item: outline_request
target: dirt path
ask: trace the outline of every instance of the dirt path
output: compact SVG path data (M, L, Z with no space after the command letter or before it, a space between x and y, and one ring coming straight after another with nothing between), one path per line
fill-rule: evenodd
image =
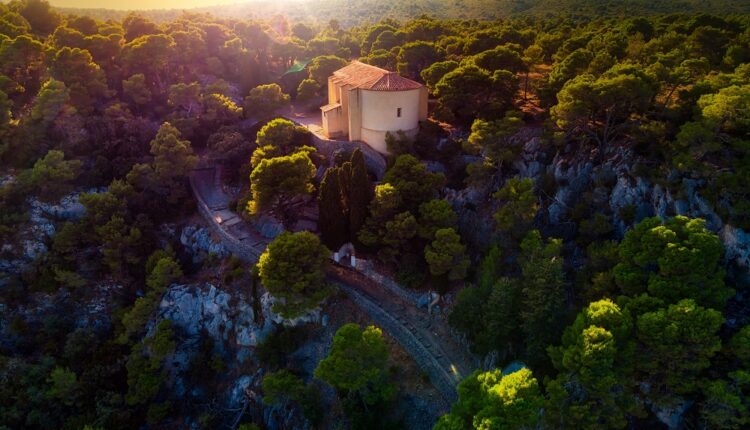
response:
M393 337L412 357L447 401L452 402L457 398L456 384L470 374L478 365L477 360L456 341L444 320L432 317L425 310L416 308L413 303L407 301L352 269L332 264L328 271L329 279L343 291L379 325ZM240 217L229 209L230 197L223 191L220 180L220 170L214 166L202 164L193 171L190 178L191 187L198 202L199 211L229 250L242 259L254 263L270 241L260 235Z

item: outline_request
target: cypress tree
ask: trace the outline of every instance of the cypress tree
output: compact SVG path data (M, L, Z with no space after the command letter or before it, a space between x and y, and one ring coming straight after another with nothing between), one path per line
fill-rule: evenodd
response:
M358 147L353 153L351 157L351 175L348 188L349 231L353 242L356 242L356 236L364 223L368 212L367 208L372 198L372 185L368 176L362 151Z
M352 167L352 163L346 160L339 168L339 183L344 210L344 214L347 219L347 225L349 225L349 202L351 195Z
M348 240L348 220L346 216L345 209L342 199L340 183L340 168L332 167L326 171L319 190L319 225L324 243L333 250L336 250Z

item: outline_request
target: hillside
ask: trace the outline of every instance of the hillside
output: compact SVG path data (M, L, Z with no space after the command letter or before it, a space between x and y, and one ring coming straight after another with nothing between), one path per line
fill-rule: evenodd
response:
M13 0L0 8L0 430L203 430L346 430L369 429L450 430L504 429L661 430L744 429L750 425L750 81L750 14L655 14L664 5L629 6L629 16L590 18L602 3L567 0L440 2L274 0L289 7L287 17L272 15L281 9L269 2L223 9L221 18L211 13L95 11L99 19L60 13L44 0ZM503 20L406 18L426 11L442 16L517 17ZM603 14L620 13L625 2L607 2ZM704 7L690 1L681 9Z

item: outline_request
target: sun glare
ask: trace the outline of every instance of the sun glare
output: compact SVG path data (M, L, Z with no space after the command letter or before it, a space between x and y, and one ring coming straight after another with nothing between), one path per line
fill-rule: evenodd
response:
M53 6L75 8L95 8L125 10L171 9L186 9L204 7L249 3L249 1L235 0L161 0L157 1L149 0L111 0L107 1L95 0L51 0L50 2ZM278 1L288 1L286 0L275 0Z

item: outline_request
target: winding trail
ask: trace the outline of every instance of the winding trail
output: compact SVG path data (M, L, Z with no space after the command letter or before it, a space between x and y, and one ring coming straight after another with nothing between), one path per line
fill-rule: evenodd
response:
M394 293L356 270L331 263L327 271L328 278L358 306L366 312L372 320L398 342L414 360L447 402L454 402L457 398L456 384L478 367L478 360L467 351L466 347L457 342L450 329L443 319L431 317L425 309L418 309L413 303ZM191 188L198 204L199 211L230 251L245 261L256 262L270 240L263 237L228 207L232 198L224 192L221 182L221 168L210 162L202 161L190 175Z

